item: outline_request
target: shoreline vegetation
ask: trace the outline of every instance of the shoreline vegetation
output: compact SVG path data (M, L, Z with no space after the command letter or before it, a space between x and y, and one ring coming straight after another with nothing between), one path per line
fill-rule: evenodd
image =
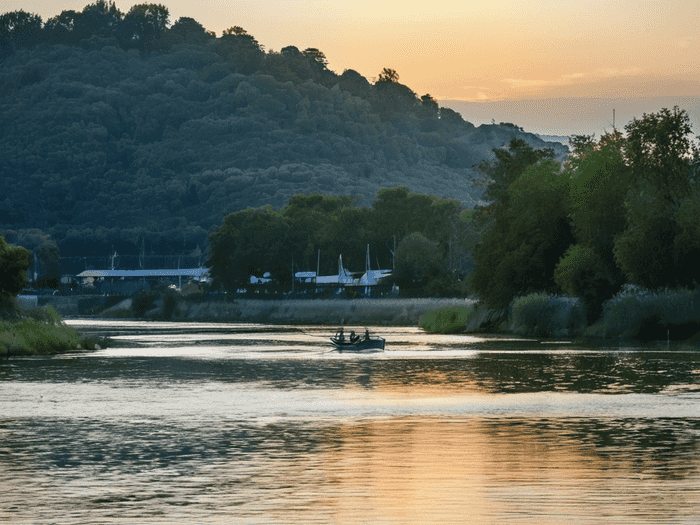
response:
M514 299L507 309L489 309L477 303L468 306L439 309L428 313L420 318L418 325L429 333L453 334L458 333L493 333L542 338L555 338L560 337L616 340L634 340L643 342L662 341L684 341L690 343L700 343L700 290L681 289L650 291L636 287L629 286L604 304L601 318L594 325L587 326L584 306L579 299L542 293L535 293Z
M447 299L404 299L392 298L358 299L237 299L228 302L187 300L181 297L159 296L127 298L91 315L68 316L106 319L143 319L157 321L257 322L271 324L367 325L384 326L418 326L427 332L439 334L485 333L544 338L558 337L617 340L657 341L661 340L700 343L700 290L677 289L652 292L634 287L628 287L604 304L601 320L587 327L584 307L580 299L537 293L517 298L505 309L488 308L475 300L461 298ZM81 336L76 330L66 325L54 306L48 305L31 309L17 308L13 319L0 320L0 358L59 354L68 352L97 350L109 344L109 339ZM65 302L55 305L65 314L71 311ZM73 308L78 300L73 298Z
M96 350L109 343L104 337L99 339L80 335L75 329L66 325L61 317L52 306L48 306L44 308L22 309L15 309L13 318L0 320L0 359L11 357L25 356L54 355L68 352Z

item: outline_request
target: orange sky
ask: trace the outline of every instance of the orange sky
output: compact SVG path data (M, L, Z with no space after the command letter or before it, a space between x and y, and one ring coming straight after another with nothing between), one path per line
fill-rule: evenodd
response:
M500 100L579 96L624 97L700 95L700 70L698 59L700 28L700 2L687 0L445 0L424 1L344 0L173 0L160 2L169 8L173 22L182 16L190 16L218 35L229 26L241 25L268 50L278 51L286 45L320 48L327 56L330 68L338 73L353 68L371 80L386 66L398 71L401 81L420 95L429 93L439 100ZM0 6L2 12L19 9L40 14L44 20L66 9L82 9L89 1L3 0ZM125 13L136 1L117 0L116 5Z

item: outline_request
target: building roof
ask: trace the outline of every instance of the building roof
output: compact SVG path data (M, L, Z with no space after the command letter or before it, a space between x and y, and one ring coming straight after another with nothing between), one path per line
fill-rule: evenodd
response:
M82 278L89 277L129 277L133 278L144 277L194 277L201 278L210 271L206 268L197 268L193 269L168 269L146 270L87 270L76 276Z

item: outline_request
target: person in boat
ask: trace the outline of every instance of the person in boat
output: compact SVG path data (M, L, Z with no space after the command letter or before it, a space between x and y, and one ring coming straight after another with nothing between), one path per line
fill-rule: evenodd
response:
M345 340L344 332L342 326L336 333L335 339L340 342L344 342Z
M367 328L366 327L364 335L364 339L365 341L369 341L370 339L370 334Z
M357 335L356 335L354 331L351 331L350 338L350 342L353 343L357 342L359 340L359 336Z

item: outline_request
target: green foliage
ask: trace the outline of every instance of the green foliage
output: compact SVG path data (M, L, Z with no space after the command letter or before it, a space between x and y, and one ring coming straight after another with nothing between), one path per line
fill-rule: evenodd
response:
M387 82L398 83L399 79L399 74L394 69L388 68L383 68L382 72L380 73L378 78L378 82Z
M219 224L228 213L269 204L279 210L296 194L354 195L355 203L370 207L379 189L405 184L416 194L451 196L468 208L480 198L480 190L464 183L474 176L473 165L489 156L489 151L521 133L499 125L483 133L452 110L437 107L431 96L419 99L409 87L395 82L371 83L357 72L347 71L340 76L327 68L322 50L285 47L281 52L265 51L253 36L238 29L217 39L194 19L183 17L169 28L169 12L158 4L137 4L122 14L113 3L98 0L81 10L65 11L48 21L38 36L43 45L9 50L0 67L0 112L13 129L0 137L0 171L7 180L0 209L0 224L15 230L39 228L55 240L63 256L107 254L113 244L120 254L138 253L142 237L154 252L177 253L205 243L212 224Z
M507 148L494 149L495 160L481 162L477 167L484 177L487 187L484 193L484 199L491 202L491 206L496 208L507 207L509 203L509 197L508 190L511 184L524 172L527 167L536 163L541 160L554 158L554 151L548 148L544 149L535 149L520 138L512 138L509 143Z
M692 132L687 112L676 106L671 110L664 108L656 113L646 114L640 119L634 119L625 126L627 137L625 144L625 155L635 178L645 180L662 192L662 197L668 199L680 195L690 189L692 167L697 163L699 152L697 143L690 139Z
M32 277L32 285L41 288L57 288L59 280L59 249L56 243L51 237L41 230L37 229L28 229L26 230L7 230L4 232L5 238L15 245L19 245L27 249L30 253L30 265L29 269L31 275L37 275L36 282Z
M553 277L555 268L562 255L573 241L573 237L568 217L567 196L568 192L567 179L560 172L558 164L552 161L542 161L527 168L522 174L508 189L508 207L499 207L494 214L493 222L485 231L480 242L476 247L474 255L477 266L471 277L471 287L491 308L506 308L514 297L538 291L553 293L557 290Z
M573 298L553 296L545 293L535 293L514 299L510 306L511 314L511 330L519 334L540 337L563 335L570 336L580 332L585 325L585 315L579 302Z
M6 301L8 297L16 296L27 284L27 273L30 263L30 255L29 251L22 247L16 247L8 245L4 238L0 235L0 297Z
M700 252L696 239L699 193L696 186L695 175L698 159L698 145L688 137L691 131L687 113L676 108L671 111L665 109L632 122L626 126L627 136L625 151L632 172L633 180L625 200L627 228L616 237L614 251L616 260L630 281L652 289L664 287L694 285L700 281L700 271L695 263Z
M614 295L620 289L620 283L611 280L605 272L602 263L592 248L577 244L570 247L559 262L554 272L554 280L563 291L582 300L585 308L586 318L589 325L594 322L601 316L603 303Z
M211 275L215 286L222 287L230 292L249 284L250 275L261 277L268 271L272 277L282 282L291 282L292 246L289 236L289 225L282 213L274 211L270 206L258 209L250 209L228 215L220 227L210 235L210 258L207 264L211 269Z
M454 334L463 332L475 310L474 307L449 307L429 312L420 317L418 324L425 331L431 333Z
M396 283L403 289L409 289L422 288L427 285L429 281L434 280L440 273L443 262L437 250L437 244L431 241L419 232L413 232L405 237L399 244L396 250L396 264L394 275Z
M33 47L41 41L42 21L41 16L28 13L23 10L18 10L0 15L0 59L7 55L11 54L17 49Z
M602 317L600 323L592 328L591 332L602 337L646 340L687 339L700 331L700 291L685 288L660 290L653 292L643 288L628 285L617 295L605 303Z
M0 321L0 357L36 355L49 355L79 349L94 349L97 342L89 338L81 337L73 328L66 326L53 308L48 307L44 309L36 309L24 312L25 318L17 321Z

